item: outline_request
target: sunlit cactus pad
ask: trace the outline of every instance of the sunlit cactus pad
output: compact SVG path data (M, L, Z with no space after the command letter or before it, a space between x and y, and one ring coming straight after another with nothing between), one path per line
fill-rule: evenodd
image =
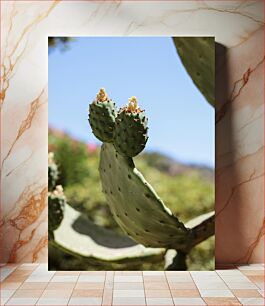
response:
M215 44L214 37L174 37L173 39L177 50L180 57L187 71L198 88L205 97L210 104L214 105L215 101Z
M147 247L162 247L169 248L186 249L192 237L191 231L184 226L171 212L157 195L154 190L135 167L132 159L128 157L124 157L117 152L112 144L103 143L101 150L100 163L99 168L103 191L116 221L121 227L131 238Z
M113 264L118 264L117 268L125 268L122 266L118 266L124 263L129 266L145 262L158 262L162 260L165 253L165 249L159 249L147 248L132 241L128 236L119 234L95 224L85 216L75 210L66 203L64 218L60 226L54 233L54 243L60 248L71 254L85 259L90 263L94 263L99 269L113 269Z
M112 100L108 98L104 88L101 88L99 93L97 96L96 100L92 102L89 106L89 122L92 129L94 135L100 140L104 142L113 142L113 133L115 125L115 120L116 114L115 105Z
M138 106L136 97L129 98L129 104L127 107L121 108L118 114L115 122L114 143L115 149L122 155L126 156L133 157L139 154L144 148L148 139L147 134L148 129L147 124L148 120L145 114L145 111L140 109Z

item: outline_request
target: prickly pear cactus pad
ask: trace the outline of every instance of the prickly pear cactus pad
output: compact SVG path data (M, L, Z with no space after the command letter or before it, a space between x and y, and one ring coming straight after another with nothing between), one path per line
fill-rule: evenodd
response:
M213 105L215 104L215 44L214 37L173 37L176 48L184 66L191 77L193 81L198 88L205 97L208 102Z
M163 256L165 253L165 249L151 248L146 248L132 241L127 235L117 234L110 230L102 227L94 223L81 213L77 211L67 204L65 206L64 218L59 228L54 233L54 241L59 247L64 249L68 253L75 255L91 262L95 262L97 268L101 268L102 270L113 269L113 265L117 266L118 270L125 263L131 267L137 263L148 262L157 262L163 260Z
M186 227L174 217L169 209L165 207L162 201L141 174L135 167L132 159L121 155L117 152L112 144L104 143L101 148L100 163L99 169L102 184L102 188L115 219L122 229L135 241L147 247L172 248L180 250L186 249L192 239L192 231Z
M148 139L147 134L147 122L148 120L145 114L145 112L138 107L137 100L134 96L129 99L129 104L125 107L120 109L117 116L115 124L114 137L114 145L117 151L122 155L126 156L133 157L139 154L144 148Z
M48 155L48 190L51 191L55 188L57 180L58 180L58 168L55 162L54 161L54 156L53 152L50 152Z
M62 186L58 185L54 191L53 192L49 192L48 197L48 222L49 232L51 232L57 229L60 225L63 219L66 200L65 195L64 197Z
M94 135L100 140L104 142L113 142L113 132L115 124L115 119L116 115L115 104L112 100L108 98L104 88L101 88L96 98L89 106L89 122L92 129Z

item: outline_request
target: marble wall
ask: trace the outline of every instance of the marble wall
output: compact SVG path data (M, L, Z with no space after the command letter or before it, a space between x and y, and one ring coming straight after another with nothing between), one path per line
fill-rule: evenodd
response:
M1 178L1 239L0 262L47 262L47 107L48 103L47 84L47 35L54 36L127 35L214 36L219 44L217 61L216 154L216 262L262 262L264 253L263 238L263 222L264 218L263 201L263 188L264 172L263 157L264 143L263 130L264 114L263 103L264 53L263 34L264 28L263 1L75 1L1 1Z
M217 62L216 81L216 202L216 262L224 262L242 263L249 262L262 262L264 258L264 137L264 48L263 39L264 35L263 28L260 28L241 44L232 48L222 50L219 54Z

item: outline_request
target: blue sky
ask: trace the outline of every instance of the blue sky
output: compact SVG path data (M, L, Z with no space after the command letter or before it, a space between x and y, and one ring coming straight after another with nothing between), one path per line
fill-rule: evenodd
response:
M128 98L134 95L138 98L139 106L145 110L149 119L149 139L145 150L162 152L182 162L214 166L214 108L209 105L193 83L182 64L177 54L172 39L167 37L82 37L71 43L69 50L62 52L56 50L49 54L49 125L65 131L76 138L89 143L99 143L92 133L87 120L88 115L87 111L88 105L95 97L100 87L104 87L109 95L116 103L118 107L124 106L128 102Z

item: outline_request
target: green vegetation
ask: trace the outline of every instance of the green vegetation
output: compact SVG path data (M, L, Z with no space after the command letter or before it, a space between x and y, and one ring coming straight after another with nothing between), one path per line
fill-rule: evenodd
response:
M63 185L67 201L72 207L83 213L92 221L96 224L121 234L123 232L114 219L106 202L104 195L101 190L101 184L98 171L99 159L99 148L87 145L81 142L75 140L63 133L50 129L49 132L49 151L54 151L54 158L58 166L60 177L58 183ZM135 163L137 167L144 175L156 190L166 204L176 216L181 216L181 220L185 222L199 215L213 210L214 200L214 196L213 175L210 169L182 165L158 153L143 153L135 158ZM189 270L214 269L214 238L212 237L196 246L189 254L187 262ZM51 269L88 269L99 269L99 267L56 249L49 247L49 264ZM146 263L129 268L136 269L145 270L149 269L158 270L164 269L164 262L162 259L160 263ZM175 206L177 202L180 206Z
M48 37L48 44L49 52L53 51L58 48L61 51L65 51L69 48L69 44L73 41L74 41L74 38L66 37Z

